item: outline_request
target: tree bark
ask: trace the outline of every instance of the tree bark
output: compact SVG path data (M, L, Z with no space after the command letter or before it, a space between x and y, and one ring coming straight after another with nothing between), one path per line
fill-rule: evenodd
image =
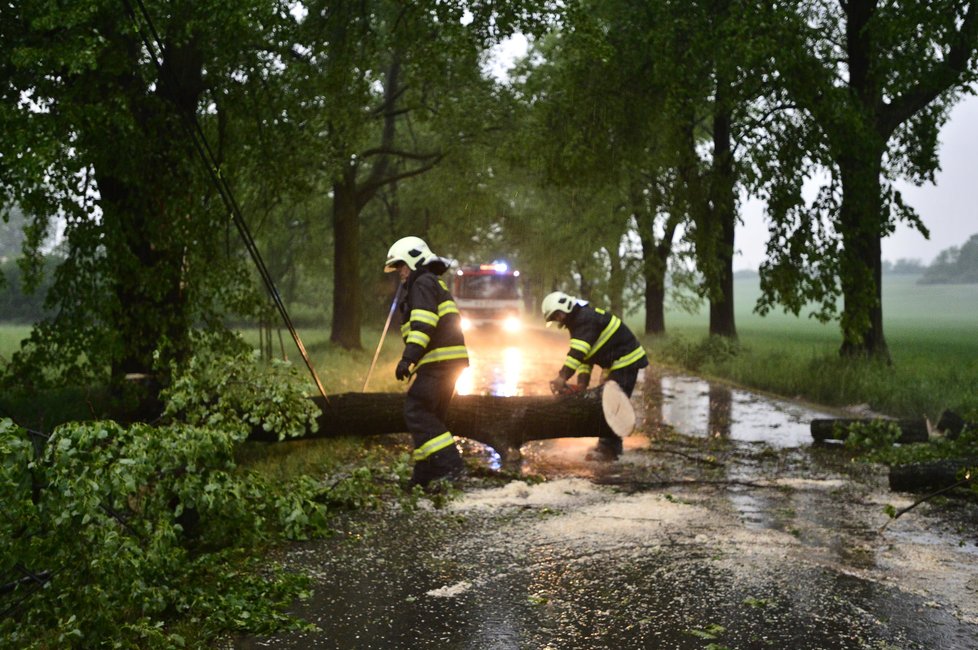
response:
M887 136L878 133L879 107L883 104L881 80L872 63L876 46L870 24L877 9L875 2L852 2L846 8L846 51L848 55L849 83L859 118L836 132L836 144L840 153L838 160L842 191L840 219L843 248L840 265L840 281L844 302L841 324L843 336L840 355L850 357L866 356L890 359L883 332L881 293L881 239L887 218L883 213L881 174Z
M880 419L812 419L810 426L812 437L817 441L821 442L837 440L844 441L848 436L848 426L859 423L871 423ZM899 427L901 434L897 442L901 444L928 442L929 438L927 422L925 419L900 419L891 421ZM836 434L836 426L841 430Z
M631 202L637 225L643 253L643 276L645 283L645 334L664 334L666 330L664 305L666 294L666 275L674 237L680 219L671 214L666 219L662 237L657 241L654 227L661 200L661 194L653 182L650 197L646 200L641 191L636 190L632 192Z
M978 423L965 421L963 417L954 412L946 409L942 413L936 425L936 429L944 434L946 438L953 440L959 437L962 432L966 430L978 430Z
M334 252L334 289L330 341L346 349L362 349L360 337L362 312L362 302L360 286L360 248L359 215L355 167L351 167L346 173L343 180L334 184L333 217Z
M718 74L716 106L713 123L713 160L710 189L711 205L708 213L714 223L707 225L707 232L717 240L709 247L716 258L711 262L713 281L710 290L710 314L709 335L737 338L734 310L733 259L735 242L736 210L734 161L731 146L731 109L726 105L730 89L723 77Z
M883 220L881 198L882 151L861 154L855 152L839 164L842 183L842 200L840 219L842 226L843 249L841 259L840 282L844 299L844 306L841 322L843 338L840 354L847 357L863 356L891 360L883 331L881 238L879 227Z
M978 467L978 459L946 459L935 461L891 466L889 473L889 486L892 491L914 492L936 490L951 486L961 480L960 472L966 468Z
M183 289L186 242L176 235L193 206L191 168L196 165L193 149L181 120L195 113L204 88L202 53L196 36L177 43L167 42L163 49L162 72L157 88L147 97L143 82L126 70L110 80L129 94L128 107L139 137L135 135L104 156L97 157L93 163L103 213L106 283L116 297L108 315L108 327L116 334L116 354L111 367L112 389L126 391L132 384L123 380L128 376L149 374L153 368L153 354L164 343L168 353L178 359L187 352L187 298ZM122 49L138 53L140 45L134 36L110 33ZM102 92L94 90L92 102L97 105L117 90L110 88ZM79 142L105 139L103 131L82 133ZM97 90L101 82L97 79L89 83ZM137 396L155 401L156 395ZM100 146L93 146L91 151L101 151Z
M456 396L451 402L446 423L453 435L472 439L492 447L504 459L519 455L519 447L529 441L568 437L606 437L614 435L604 419L601 400L602 386L576 395L503 397L480 395ZM323 412L317 419L318 430L306 432L302 439L353 436L365 436L408 432L403 417L405 393L346 393L329 397L328 404L320 397L311 398ZM248 438L255 441L275 442L278 438L258 428Z

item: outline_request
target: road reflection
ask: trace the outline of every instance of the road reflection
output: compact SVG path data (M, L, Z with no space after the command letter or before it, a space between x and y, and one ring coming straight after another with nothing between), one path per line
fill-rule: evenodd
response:
M508 346L503 348L489 347L475 351L470 350L470 366L463 371L456 383L456 391L457 395L486 394L503 397L524 396L523 384L529 379L523 376L524 362L524 350L516 346Z
M654 430L657 421L687 435L728 439L744 442L764 443L776 447L801 447L811 444L810 422L813 417L835 417L833 413L809 408L797 403L708 382L692 376L651 374L648 385L650 426Z
M462 373L456 384L456 394L461 395L479 394L506 397L549 394L548 381L560 365L566 352L567 339L554 332L541 328L527 328L518 334L487 327L466 332L466 342L469 353L470 366Z

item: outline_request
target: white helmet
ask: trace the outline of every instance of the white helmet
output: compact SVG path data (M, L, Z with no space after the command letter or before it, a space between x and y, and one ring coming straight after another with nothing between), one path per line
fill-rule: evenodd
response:
M561 311L569 314L578 300L575 298L561 291L556 291L546 295L542 302L542 310L545 320L548 322L552 321L556 312Z
M396 270L396 264L403 261L411 270L415 270L436 257L423 240L415 236L409 236L397 240L389 249L385 266L385 272L392 272Z

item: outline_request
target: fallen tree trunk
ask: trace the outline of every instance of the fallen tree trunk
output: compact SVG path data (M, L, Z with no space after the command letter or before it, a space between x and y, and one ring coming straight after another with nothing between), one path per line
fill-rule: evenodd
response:
M603 386L574 395L501 397L481 395L456 396L451 402L446 423L454 435L478 441L491 447L504 458L518 454L519 447L529 441L568 437L605 437L614 435L604 418L601 399ZM302 439L376 435L407 432L403 417L405 393L345 393L331 396L328 403L319 396L311 398L323 413L317 418L318 430L306 432ZM249 440L275 442L277 436L256 428L249 436Z
M889 473L889 488L894 491L915 492L940 489L951 486L962 480L960 474L963 469L968 468L978 467L978 459L945 459L941 460L891 466Z
M812 419L810 426L812 437L818 442L833 441L844 441L848 436L848 428L854 424L871 423L876 421L891 422L900 429L901 435L896 442L903 444L925 442L929 441L928 427L926 419L907 419L891 420L869 419Z

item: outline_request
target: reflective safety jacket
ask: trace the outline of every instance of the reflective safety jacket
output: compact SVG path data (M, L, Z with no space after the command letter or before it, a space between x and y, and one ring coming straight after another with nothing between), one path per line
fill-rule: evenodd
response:
M402 357L417 364L416 369L428 364L451 362L468 366L468 356L461 327L461 316L445 282L427 267L421 267L411 273L402 289L399 307L402 319L401 333L406 345Z
M602 309L592 307L586 304L577 304L568 315L564 322L571 335L570 349L559 374L567 380L576 373L589 375L592 365L597 365L608 371L616 370L633 365L640 369L649 365L647 354L629 328L616 316Z

